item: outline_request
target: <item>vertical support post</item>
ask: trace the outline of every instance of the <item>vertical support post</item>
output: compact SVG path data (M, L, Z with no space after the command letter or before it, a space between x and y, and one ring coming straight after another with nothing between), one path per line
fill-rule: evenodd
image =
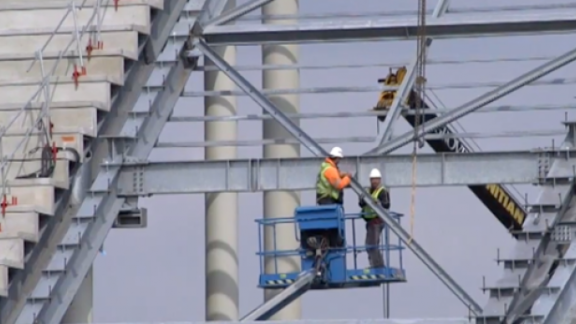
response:
M79 29L78 23L78 19L77 15L78 13L78 9L73 0L71 4L72 8L71 12L72 11L74 27L74 30L72 31L78 57L77 61L78 63L74 65L74 69L72 77L77 87L78 85L78 80L80 76L86 75L86 68L84 62L80 41L81 43L81 33Z
M96 0L95 8L96 22L92 22L90 28L92 29L89 31L88 43L86 47L87 59L90 60L92 52L95 50L99 50L103 49L103 43L101 39L101 26L104 16L101 9L102 7L102 0Z
M390 318L390 283L386 283L382 285L383 303L383 318ZM390 259L390 233L389 229L386 224L383 231L383 237L380 242L384 242L385 249L384 252L385 253L384 257L385 265L389 267L391 266Z
M93 319L93 268L91 267L79 288L76 294L64 316L62 320L62 324L92 323Z
M42 83L41 85L44 98L40 113L38 117L34 122L38 124L41 128L45 135L44 139L45 141L44 145L50 145L52 142L52 125L50 117L50 107L51 97L50 86L50 82L43 83L47 77L46 71L43 59L43 53L40 51L36 51L36 59L39 61L40 71L41 69Z
M383 297L383 317L387 319L390 318L390 288L388 283L387 283L383 285L382 295Z
M264 192L264 218L290 217L300 204L300 193L291 191ZM271 227L265 228L264 239L266 251L275 250L293 250L299 246L294 236L294 223L278 224L274 234ZM299 45L272 44L274 45L262 45L262 65L293 65L298 63ZM299 70L264 70L262 76L262 84L264 89L294 89L299 88L300 79ZM297 15L299 11L299 0L278 0L263 6L262 11L263 16L278 15ZM282 257L275 260L265 260L265 272L270 273L278 272L283 273L300 271L300 257ZM263 158L277 158L300 157L300 144L279 144L277 145L264 145L263 152ZM299 95L272 95L270 99L276 107L286 114L296 114L300 112L299 101ZM292 138L291 134L275 120L263 120L263 139L288 139ZM273 316L270 320L294 320L301 318L301 306L300 299L296 299ZM271 20L264 18L263 24L297 24L296 20ZM265 301L270 300L282 290L274 290L265 290L264 295ZM299 120L293 120L294 124L299 125Z
M206 216L205 220L206 242L206 288L205 296L206 304L206 321L235 321L239 320L238 253L238 194L229 192L205 194L205 200ZM237 140L237 123L233 121L214 121L205 123L205 141L232 141ZM220 97L205 97L205 116L232 116L237 114L236 98L232 96L224 96ZM223 72L219 71L204 72L204 85L206 91L234 90L236 86ZM236 158L237 150L235 146L207 147L205 151L205 160L211 160L232 159ZM232 65L236 65L236 49L233 45L213 48L225 61ZM225 11L235 7L235 1L229 1ZM214 65L209 59L205 59L205 66Z

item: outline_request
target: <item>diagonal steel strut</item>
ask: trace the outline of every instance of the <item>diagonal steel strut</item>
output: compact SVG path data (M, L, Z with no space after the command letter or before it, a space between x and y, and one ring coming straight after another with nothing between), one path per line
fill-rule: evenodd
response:
M196 38L194 45L237 85L241 89L249 96L309 150L316 156L328 156L327 152L307 134L297 126L281 111L231 66L220 57L202 40ZM481 308L464 289L462 289L430 255L413 239L408 247L465 305L472 313L477 314L481 313ZM370 196L357 180L352 177L351 187L372 209L388 223L391 230L404 242L408 243L410 239L409 235L391 216L386 210L369 198Z
M206 22L204 25L204 28L211 26L217 26L226 24L231 22L257 9L270 3L275 0L253 0L249 2L236 7L231 11L223 14Z

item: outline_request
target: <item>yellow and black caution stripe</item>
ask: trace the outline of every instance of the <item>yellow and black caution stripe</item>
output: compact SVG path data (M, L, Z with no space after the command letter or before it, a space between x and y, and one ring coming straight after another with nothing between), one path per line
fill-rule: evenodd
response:
M268 285L289 285L293 283L294 283L295 280L291 279L286 279L284 280L267 280L266 283Z
M386 276L384 275L353 275L349 277L352 280L373 280L382 279L386 279Z

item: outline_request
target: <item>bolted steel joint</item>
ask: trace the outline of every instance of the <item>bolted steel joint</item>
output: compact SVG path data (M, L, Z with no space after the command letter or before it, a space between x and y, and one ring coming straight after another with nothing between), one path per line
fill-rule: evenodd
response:
M195 45L197 37L191 35L181 50L179 55L186 69L193 69L197 67L199 58L203 55L201 52L195 48Z
M544 152L538 154L538 160L537 164L538 170L538 175L540 182L544 182L544 181L550 170L551 163L551 159L549 155Z

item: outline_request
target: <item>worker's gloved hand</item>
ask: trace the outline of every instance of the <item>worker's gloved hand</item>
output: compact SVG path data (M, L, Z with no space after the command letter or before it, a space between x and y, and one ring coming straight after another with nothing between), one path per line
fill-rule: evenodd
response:
M341 172L340 175L342 178L346 177L350 177L350 174L347 172Z

